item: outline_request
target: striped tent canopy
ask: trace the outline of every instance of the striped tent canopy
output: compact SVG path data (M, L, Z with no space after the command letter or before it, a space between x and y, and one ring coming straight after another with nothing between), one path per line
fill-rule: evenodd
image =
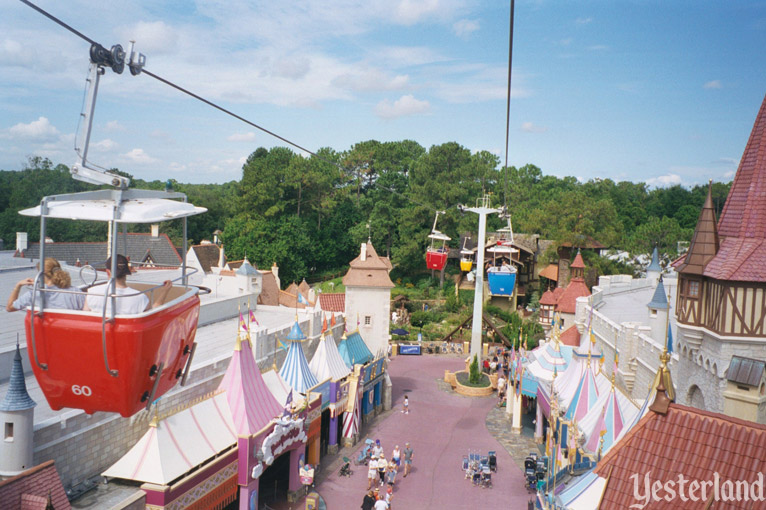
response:
M346 365L352 370L355 364L364 364L374 359L373 355L363 340L358 331L355 331L346 337L345 333L338 347L338 350Z
M598 507L606 483L606 479L600 477L592 470L580 476L576 481L570 482L568 486L562 491L556 499L559 508L565 508L568 510L591 510Z
M596 375L594 365L589 359L586 363L586 365L571 401L567 407L565 418L569 422L582 420L590 411L595 405L598 399L599 393L596 383Z
M309 389L317 385L318 381L310 369L300 342L306 338L296 320L287 338L290 344L286 358L282 366L279 371L279 375L283 378L285 382L297 392L305 395Z
M522 392L526 395L536 398L540 391L541 387L548 386L549 388L555 372L558 375L564 374L572 359L573 347L561 344L557 339L553 339L539 346L530 353L529 357L532 361L527 365L523 375ZM528 387L531 393L526 392Z
M349 375L350 370L341 356L335 343L334 338L323 333L322 338L312 359L308 366L319 381L323 381L329 378L333 380L339 380L344 378Z
M237 443L237 434L226 396L222 393L163 419L153 421L145 434L123 457L105 471L101 476L165 485L170 483Z
M249 340L238 336L234 353L219 388L225 390L237 434L244 435L252 435L257 433L273 419L279 417L282 413L282 407L277 401L264 383L260 370L256 363Z
M592 334L583 334L580 345L572 351L572 359L564 372L558 372L557 376L553 381L553 386L558 398L559 409L567 410L574 396L589 359L595 366L604 357L594 342L590 341ZM611 384L609 379L598 370L596 374L596 382L599 395L609 390ZM541 385L537 396L544 402L543 409L549 409L550 402L551 384Z
M292 389L279 374L275 367L261 374L266 385L272 394L283 407L287 405L287 400ZM298 393L293 392L292 403L297 408L301 408L305 400L305 398Z
M578 425L586 439L584 449L594 455L598 452L600 445L601 432L605 430L603 447L601 453L604 454L613 446L623 430L631 423L639 411L638 406L634 403L613 384L609 391L604 393L599 399L591 411Z

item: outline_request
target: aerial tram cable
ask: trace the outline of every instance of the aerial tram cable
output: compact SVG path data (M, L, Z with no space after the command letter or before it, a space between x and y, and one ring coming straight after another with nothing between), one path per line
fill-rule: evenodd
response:
M350 175L348 171L340 164L325 157L241 116L189 90L142 67L140 72L147 75L220 111L244 123L276 138L285 143L337 168L344 175ZM100 44L51 14L27 0L19 0L80 38L92 45L102 47ZM426 208L433 212L438 211L437 207L421 203L408 196L388 187L375 183L374 185L399 196L415 204Z

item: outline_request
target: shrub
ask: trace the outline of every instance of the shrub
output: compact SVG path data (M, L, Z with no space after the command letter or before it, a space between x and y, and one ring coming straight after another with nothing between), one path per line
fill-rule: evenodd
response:
M481 381L481 372L479 368L478 359L477 355L475 354L471 363L469 367L469 383L476 385Z

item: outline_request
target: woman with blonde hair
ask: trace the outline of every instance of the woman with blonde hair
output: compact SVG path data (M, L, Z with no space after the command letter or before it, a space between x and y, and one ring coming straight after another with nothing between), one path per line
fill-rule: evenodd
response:
M44 291L38 293L35 307L46 308L71 309L82 309L86 297L78 288L71 285L71 278L68 272L64 271L57 259L46 257L43 265ZM19 297L22 287L34 285L34 278L27 278L17 282L6 304L6 310L10 312L24 309L32 304L33 292L30 291Z

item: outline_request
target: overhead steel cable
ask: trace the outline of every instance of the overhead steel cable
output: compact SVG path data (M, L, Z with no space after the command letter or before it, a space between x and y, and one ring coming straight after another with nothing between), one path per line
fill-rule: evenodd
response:
M142 68L141 72L159 81L232 117L263 132L268 134L291 146L303 151L320 160L338 168L342 175L353 177L355 176L340 164L316 153L274 132L251 121L197 94L158 75ZM27 0L18 0L35 10L49 19L92 45L101 46L100 44L53 15ZM440 210L435 207L423 204L400 192L382 185L373 184L399 196L415 204L436 211Z
M512 79L512 65L513 43L514 14L515 0L511 0L510 5L510 17L509 40L508 72L507 95L507 107L505 141L505 188L504 199L506 214L509 214L508 209L508 170L509 135L510 117L511 87Z

